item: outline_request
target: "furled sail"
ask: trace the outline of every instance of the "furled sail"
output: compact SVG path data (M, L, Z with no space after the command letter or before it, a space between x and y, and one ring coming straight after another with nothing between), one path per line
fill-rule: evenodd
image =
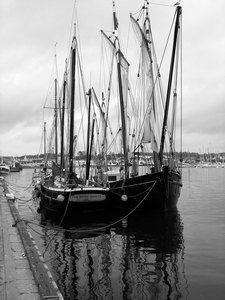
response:
M121 68L122 74L122 80L123 94L123 98L125 106L126 109L127 105L128 89L128 80L129 64L125 57L119 48L118 50L116 46L116 45L114 44L104 32L105 31L101 31L102 34L104 38L107 42L112 53L112 55L119 57L119 61Z
M131 14L131 21L139 43L141 48L141 69L140 73L142 82L142 89L143 93L142 96L143 98L141 110L144 117L144 124L141 129L142 131L142 143L151 143L152 150L158 152L159 148L159 142L160 142L158 125L157 120L157 105L155 91L155 83L153 65L153 60L150 46L152 42L151 40L149 19L144 24L143 30Z
M119 41L116 35L114 41L111 41L107 35L102 31L101 31L103 36L112 52L112 57L113 55L116 59L117 67L118 83L118 87L120 96L119 95L120 100L121 122L122 136L124 155L126 174L128 174L128 163L129 165L128 158L128 150L127 129L127 125L129 116L127 115L128 87L128 83L129 85L128 78L129 68L129 64L125 57L121 51L119 45Z

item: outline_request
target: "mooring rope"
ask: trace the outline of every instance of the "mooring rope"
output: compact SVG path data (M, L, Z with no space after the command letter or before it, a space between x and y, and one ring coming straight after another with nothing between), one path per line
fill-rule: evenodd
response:
M31 226L29 225L31 224L38 227L43 228L46 230L53 230L54 232L52 233L53 235L48 242L42 254L43 258L49 246L53 240L59 232L80 233L86 233L100 231L111 227L121 222L128 217L134 213L138 208L146 199L151 192L157 182L158 181L154 181L151 187L149 187L145 196L131 211L121 218L114 222L104 226L102 226L95 228L79 230L58 228L56 227L39 224L32 221L21 218L17 219L13 225L11 226L15 226L20 222L24 222L26 226L32 230L37 234L43 236L46 234L42 234L36 230ZM61 225L64 219L68 209L69 204L69 198L64 212L63 216L59 224L59 226ZM71 192L69 196L70 199L71 194ZM32 212L34 215L33 211Z
M80 233L82 233L98 231L109 228L119 223L128 217L135 212L138 208L146 199L154 187L157 181L155 181L151 187L149 189L147 193L143 199L128 213L124 216L118 220L114 222L107 225L95 228L82 230L66 229L53 227L35 223L35 222L27 220L21 218L21 219L17 221L20 222L24 221L26 225L27 224L30 224L44 228L47 230L56 230L60 232Z
M116 196L120 196L120 193L118 193L112 190L124 189L122 188L124 187L116 186L118 187L114 187L110 189L110 192L116 195ZM146 190L147 192L149 188L148 188L142 192L138 194L133 195L129 195L129 198L139 197L144 194L146 193ZM153 184L157 181L155 179L154 181L150 181L142 183L143 185L146 184L151 184L149 183ZM129 187L130 186L126 186L125 188ZM137 184L135 185L139 185L141 184Z

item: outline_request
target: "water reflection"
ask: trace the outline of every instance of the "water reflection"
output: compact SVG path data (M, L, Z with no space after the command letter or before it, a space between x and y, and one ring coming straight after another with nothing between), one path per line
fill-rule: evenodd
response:
M66 299L182 299L186 298L185 294L186 288L183 255L184 244L183 235L183 224L178 210L162 214L152 215L147 217L141 216L130 217L113 226L107 227L107 222L99 224L99 222L74 227L72 232L68 231L59 233L52 238L51 243L49 243L50 238L46 233L44 242L48 247L46 254L49 259L49 266L61 291ZM95 230L100 227L103 229ZM92 229L96 231L91 232Z

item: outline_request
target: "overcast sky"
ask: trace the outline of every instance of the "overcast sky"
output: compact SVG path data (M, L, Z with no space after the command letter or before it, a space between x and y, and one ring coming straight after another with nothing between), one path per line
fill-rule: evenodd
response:
M0 155L14 155L35 154L39 153L42 132L43 108L48 92L54 56L56 50L59 77L62 77L65 59L68 55L68 51L74 4L74 0L6 0L0 2L0 134ZM182 0L181 4L183 8L183 117L183 150L201 152L205 151L216 152L225 151L225 17L225 0ZM82 35L81 46L85 57L86 73L88 79L93 68L97 68L100 51L100 29L111 29L112 0L77 0L77 10L79 30ZM137 12L143 4L143 0L116 0L116 7L120 29L126 35L130 12ZM154 3L169 5L173 4L177 1L165 0L155 0ZM154 20L160 19L160 15L156 15ZM172 9L168 7L168 11Z

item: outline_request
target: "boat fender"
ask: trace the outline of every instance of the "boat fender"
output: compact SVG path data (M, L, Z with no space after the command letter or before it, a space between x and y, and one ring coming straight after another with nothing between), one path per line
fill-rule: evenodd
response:
M162 178L157 177L156 180L159 184L160 183L163 181Z
M121 197L121 200L124 202L126 202L128 199L127 195L123 194Z
M65 198L64 195L61 194L57 196L57 200L61 202L63 202Z
M8 193L6 193L6 196L8 200L15 200L15 198L14 194Z

